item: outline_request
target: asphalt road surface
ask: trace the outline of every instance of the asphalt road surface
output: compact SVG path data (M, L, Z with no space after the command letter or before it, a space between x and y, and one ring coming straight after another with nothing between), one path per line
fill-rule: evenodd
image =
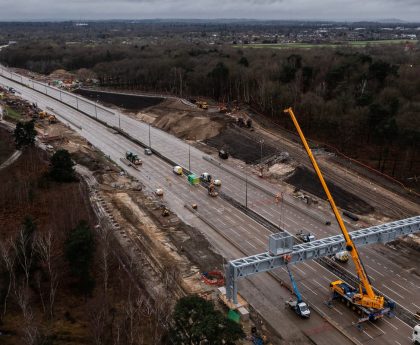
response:
M52 108L62 121L69 125L150 189L161 187L165 190L164 201L183 219L187 221L193 216L183 205L194 202L199 205L199 212L227 237L240 255L249 255L266 251L269 231L221 199L209 197L203 188L190 186L183 177L175 176L167 164L154 156L142 157L144 162L139 171L127 167L120 160L126 151L142 152L142 148L138 146L82 114L38 92L1 78L0 82L13 87L20 92L22 97L36 103L43 109ZM353 324L358 318L341 304L336 304L331 310L323 303L329 298L328 283L337 278L313 261L292 267L303 294L313 309L318 309L336 321L360 343L397 344L408 344L411 328L397 318L384 319L374 324L365 324L363 331L357 330ZM310 230L320 237L338 233L337 227L326 227L322 221L324 215L313 215L313 210L307 210L305 205L293 204L294 200L287 200L291 205L279 207L270 195L254 187L248 186L248 206L275 223L280 223L287 230L293 233L302 228ZM373 249L362 250L365 264L375 286L410 310L415 310L419 304L419 281L414 275L404 271L395 263L378 254ZM191 170L198 172L207 171L223 180L223 192L244 203L244 181L202 159L203 153L191 146ZM148 126L121 114L114 115L109 111L78 100L73 105L86 112L93 112L103 119L145 142L148 140ZM287 297L274 278L266 279L264 284L256 283L257 287L266 285L272 280L271 288L257 289L257 293L252 294L250 301L262 304L261 300L269 300L268 305L278 306L279 318L295 327L303 329L308 328L309 323L294 319L295 315L291 314L285 320L284 301ZM188 145L164 132L152 128L151 135L152 147L188 168ZM331 328L327 331L322 328L317 317L313 317L310 322L319 322L315 326L311 324L313 334L318 328L323 335L316 343L337 344L337 334ZM280 269L274 273L283 280L288 281L287 273ZM254 182L272 190L272 186L256 179ZM226 248L225 258L232 259L230 253L235 252ZM248 279L252 281L261 282L261 276ZM333 334L330 339L326 334ZM57 92L48 90L47 93Z

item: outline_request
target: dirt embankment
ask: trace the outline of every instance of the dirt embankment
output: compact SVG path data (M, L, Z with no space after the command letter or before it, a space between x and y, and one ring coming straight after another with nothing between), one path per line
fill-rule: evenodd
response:
M242 129L236 126L229 126L228 128L216 136L206 140L206 144L219 149L223 148L227 149L232 156L241 160L248 164L257 164L263 159L278 153L278 150L265 141L261 144L262 137L246 129Z
M201 110L189 107L176 100L165 100L162 104L149 109L143 113L137 114L141 119L152 124L154 126L183 139L192 140L205 140L219 134L230 120L224 116L217 113L211 113ZM143 117L148 115L149 119Z
M330 181L326 180L328 186L338 206L346 210L362 215L368 214L373 212L374 208L356 195L348 192ZM310 171L305 167L297 167L294 173L289 177L285 181L300 189L304 190L322 199L327 200L325 193L317 176L311 171Z
M147 97L136 95L118 93L108 92L101 92L85 89L78 89L74 91L74 92L94 101L98 101L105 104L109 104L126 109L132 111L136 111L156 105L162 102L164 98L156 97Z

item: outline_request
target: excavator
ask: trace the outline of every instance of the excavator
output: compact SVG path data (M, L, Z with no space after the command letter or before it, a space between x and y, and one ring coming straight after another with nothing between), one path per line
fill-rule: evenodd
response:
M359 282L358 290L341 280L334 281L330 283L330 288L333 294L333 299L340 299L345 302L360 314L364 314L366 316L359 319L359 322L368 321L372 321L380 318L391 310L393 304L385 301L385 297L375 293L361 260L357 249L345 225L332 196L315 159L303 133L292 109L288 108L283 111L289 114L299 135L305 149L326 194L331 207L345 240L346 245L346 249L354 263Z

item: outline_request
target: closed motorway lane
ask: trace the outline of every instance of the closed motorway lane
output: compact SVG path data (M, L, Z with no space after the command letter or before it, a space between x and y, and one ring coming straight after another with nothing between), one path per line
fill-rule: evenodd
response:
M154 156L145 158L143 166L139 171L125 167L119 160L127 149L140 152L142 149L121 136L113 134L101 125L72 109L39 93L27 88L20 86L2 78L1 82L12 86L21 92L23 97L35 102L44 109L48 106L54 109L57 114L62 116L64 122L70 121L80 123L81 129L70 125L83 136L111 158L152 189L161 186L165 188L165 201L183 217L182 211L183 203L198 202L200 212L209 219L215 219L215 226L225 233L242 252L247 255L258 253L266 250L268 230L247 217L227 203L219 198L215 199L208 197L205 190L189 186L184 179L177 177L171 173L171 167ZM327 308L324 303L328 296L328 281L335 279L330 273L315 263L310 262L297 266L294 272L303 286L305 297L309 299L314 308L318 308L335 319L339 318L340 324L344 325L361 343L374 340L378 340L382 344L394 344L398 342L404 345L406 337L396 334L395 327L403 334L409 334L409 330L397 319L384 320L374 325L367 325L363 332L356 331L352 325L356 317L348 310L339 304L332 309ZM287 282L288 278L284 271L279 270L276 274ZM299 218L294 218L292 213L289 218L291 227L294 222L300 222ZM311 219L307 219L302 216L306 221L315 222ZM156 141L159 137L151 138ZM296 211L290 210L295 215ZM282 299L281 294L277 298Z

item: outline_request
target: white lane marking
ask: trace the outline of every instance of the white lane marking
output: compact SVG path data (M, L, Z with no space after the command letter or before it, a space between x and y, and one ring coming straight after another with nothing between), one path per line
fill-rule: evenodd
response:
M389 290L400 297L400 298L404 299L404 297L398 293L396 292L392 289L385 285L383 285L381 286Z
M334 310L341 315L342 315L344 314L335 307L333 307Z
M259 242L264 246L268 245L259 239L260 238L255 237L254 239Z
M255 249L256 249L258 248L254 246L256 245L254 245L249 241L247 240L246 242L252 247Z
M373 337L368 334L364 329L363 332L364 333L370 338L373 339Z
M420 310L420 307L414 303L412 303L414 306Z
M400 345L402 344L397 341L394 342L398 345Z
M382 318L383 321L387 323L396 330L398 330L398 327L397 327L384 318Z
M397 319L404 325L411 329L413 328L398 317L396 316L395 315L395 319Z
M309 291L316 295L319 295L314 291L305 284L302 282L299 283L303 286Z
M317 271L305 262L302 262L302 264L306 266L313 271L315 272Z
M306 275L306 272L305 272L297 267L298 266L293 267L302 273L302 275Z
M322 288L327 290L328 292L328 289L324 286L322 285L314 279L313 278L313 282L320 286Z
M365 264L365 266L374 271L378 274L384 277L384 275L380 272L376 270L372 267L369 265Z
M390 281L404 290L410 293L412 292L399 284L392 280Z
M384 331L379 327L373 323L369 321L370 324L379 330L384 334L386 334L386 332Z

